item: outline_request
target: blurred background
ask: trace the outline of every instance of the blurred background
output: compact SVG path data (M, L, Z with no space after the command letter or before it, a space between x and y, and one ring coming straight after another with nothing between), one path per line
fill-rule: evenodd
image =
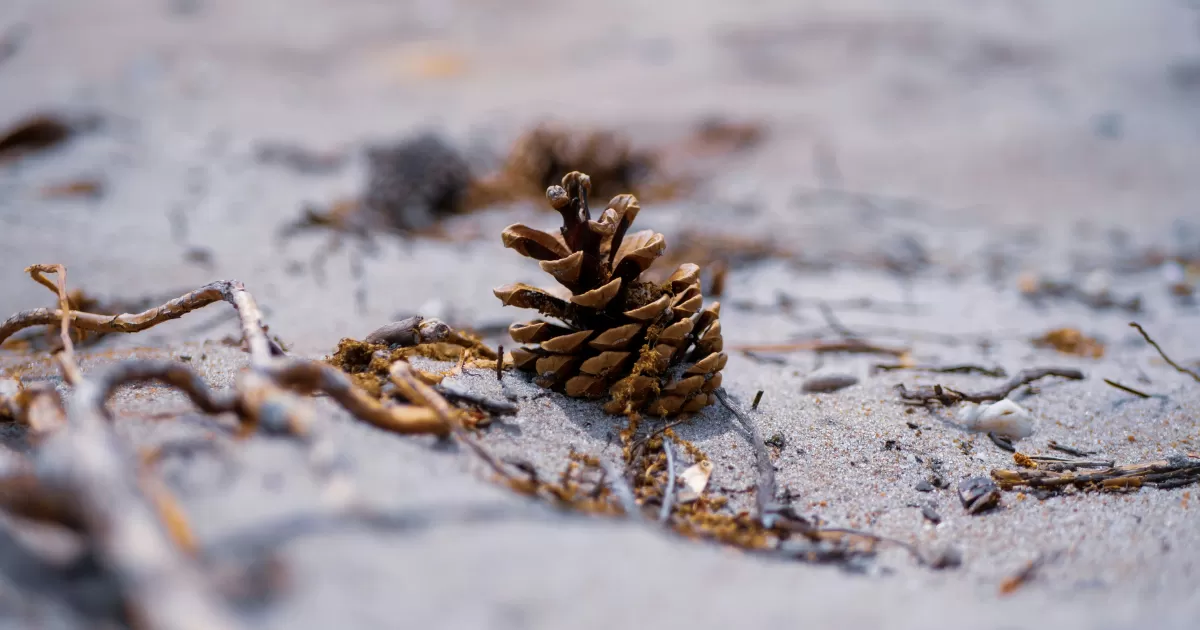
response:
M108 295L184 287L231 273L258 286L267 301L287 293L353 301L346 262L332 262L330 288L313 294L299 271L323 247L313 235L281 248L276 235L312 208L326 213L340 201L362 199L370 179L366 148L433 132L480 176L497 171L536 125L551 122L575 138L595 129L615 133L617 149L663 156L664 200L659 228L706 222L753 236L767 233L818 252L831 235L813 230L848 211L814 212L795 201L805 190L834 188L912 200L950 225L1021 225L1070 234L1081 220L1142 227L1193 214L1200 188L1194 176L1200 146L1200 12L1189 2L969 0L928 2L676 2L272 0L7 0L0 9L0 124L10 127L39 114L62 116L76 134L50 152L8 160L0 170L3 311L40 299L37 287L18 279L22 267L35 258L65 262L89 288ZM405 275L405 299L374 298L365 307L374 319L436 299L449 283L472 295L480 288L459 273L444 276L434 264L427 279ZM459 253L475 269L500 249L489 228L453 228L470 247ZM877 221L836 230L839 242L868 243L885 225ZM538 200L490 197L477 207L538 208ZM703 134L715 121L725 132L714 151ZM349 261L393 281L387 265ZM303 338L311 330L285 320L277 324ZM414 261L412 242L393 262Z

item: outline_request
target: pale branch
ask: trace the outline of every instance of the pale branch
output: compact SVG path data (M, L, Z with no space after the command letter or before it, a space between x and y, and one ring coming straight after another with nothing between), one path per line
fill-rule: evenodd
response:
M32 279L48 288L58 296L60 319L60 339L62 344L61 355L57 359L64 378L67 383L73 385L79 382L82 378L74 353L74 349L70 331L70 319L72 314L69 297L66 288L66 268L60 264L50 265L38 264L26 268ZM57 278L57 286L50 283L42 273L55 273Z
M846 339L837 341L821 340L812 340L770 344L748 344L732 346L731 350L745 353L764 352L787 352L810 351L820 354L831 353L848 353L881 354L904 358L910 351L906 349L879 345L855 339Z
M40 487L70 495L101 564L110 571L118 584L137 626L142 627L207 630L239 626L197 570L172 541L153 502L149 500L135 455L113 430L102 407L112 388L100 386L120 380L103 370L97 380L81 380L68 399L69 429L49 435L35 452L36 472Z
M279 346L268 339L259 309L240 281L226 280L211 283L156 307L136 314L102 315L64 309L39 308L17 313L0 325L0 344L18 331L32 326L49 325L59 322L66 316L72 325L82 330L109 333L135 333L180 317L215 302L226 301L238 311L243 335L247 343L253 361L261 362L273 355L283 354Z
M659 523L667 523L670 518L672 509L676 483L675 464L674 456L670 438L665 435L662 441L664 453L666 454L668 476L664 490L662 503L659 515Z
M1055 376L1073 380L1082 380L1085 376L1078 369L1049 367L1023 370L1003 384L990 389L970 393L957 391L941 385L923 386L910 390L902 384L897 385L896 389L901 399L922 404L940 403L946 407L961 401L980 403L1001 400L1020 387L1049 376Z
M779 507L776 502L776 483L773 464L756 423L734 403L730 402L729 397L722 387L714 391L718 399L735 417L749 435L749 440L754 450L758 479L755 491L756 499L757 518L764 526L770 528Z

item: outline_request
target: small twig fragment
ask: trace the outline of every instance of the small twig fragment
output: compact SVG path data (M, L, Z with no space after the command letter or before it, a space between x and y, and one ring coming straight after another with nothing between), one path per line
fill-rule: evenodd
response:
M1134 322L1130 322L1130 326L1136 329L1142 336L1159 354L1163 358L1165 362L1177 371L1188 375L1197 382L1200 382L1200 374L1181 366L1172 360L1138 323Z
M668 522L672 511L675 492L676 480L674 455L670 437L663 437L663 449L665 453L667 461L667 470L668 476L663 494L663 499L659 517L659 522L664 523Z
M881 346L860 340L842 340L838 341L820 340L810 340L789 343L771 344L748 344L732 346L730 350L746 353L764 352L773 353L807 351L818 353L833 353L844 352L849 353L882 354L898 357L908 356L908 349Z
M1102 380L1107 384L1115 388L1119 389L1143 399L1150 398L1152 396L1133 388L1106 378Z
M1048 443L1049 448L1072 455L1076 457L1087 457L1096 453L1093 451L1088 451L1061 444L1051 439Z
M1058 553L1046 555L1041 555L1029 562L1020 570L1015 574L1002 581L999 588L999 593L1003 596L1012 594L1034 578L1039 570L1047 563L1058 557Z
M934 373L956 373L969 374L973 373L998 378L1003 378L1008 376L1007 372L1001 367L992 368L970 364L942 366L922 365L910 365L900 363L896 364L877 364L872 367L876 370L881 371L907 370Z
M723 388L713 391L718 399L735 417L750 435L750 442L755 451L755 456L758 479L756 489L756 500L757 518L765 526L770 528L778 511L778 507L775 503L776 495L776 484L773 463L770 458L760 432L751 418L739 409L737 405L730 402L728 395Z

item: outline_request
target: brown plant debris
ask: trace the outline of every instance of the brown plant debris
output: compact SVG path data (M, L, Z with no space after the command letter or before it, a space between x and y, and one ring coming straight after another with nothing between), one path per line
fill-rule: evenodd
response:
M1173 361L1139 324L1131 321L1130 326L1136 329L1149 344L1154 348L1167 364L1179 372L1187 375L1197 382L1200 382L1200 374L1194 371L1183 367Z
M1032 340L1033 344L1038 347L1047 347L1052 348L1062 353L1088 358L1100 359L1103 355L1105 350L1104 344L1093 338L1085 336L1082 332L1074 328L1061 328L1048 331L1043 335Z
M426 133L397 144L372 147L367 150L368 180L363 202L366 209L386 218L388 224L398 229L407 230L427 228L441 216L462 210L466 191L472 179L470 169L461 153L440 136Z
M1190 485L1200 481L1200 458L1189 455L1177 454L1166 459L1135 464L1107 467L1091 472L1058 471L1048 470L1043 466L1035 470L1010 470L996 469L991 471L991 476L1003 488L1008 490L1018 486L1027 486L1037 488L1062 489L1069 486L1088 491L1119 491L1139 488L1145 486L1163 489L1175 488ZM1068 462L1063 462L1069 467L1092 467L1101 463L1095 462Z
M639 520L661 523L666 529L685 538L709 541L748 551L804 561L822 563L844 563L873 554L877 546L890 544L906 548L921 563L925 560L908 544L854 530L822 528L765 498L759 501L767 505L767 518L746 512L730 512L724 497L713 496L701 486L699 493L674 487L685 476L673 474L683 458L692 460L690 470L712 465L705 453L670 430L673 422L643 438L636 438L642 419L632 413L627 427L619 433L625 465L623 472L594 456L571 452L566 468L554 479L543 479L531 465L521 462L497 463L495 469L503 482L517 492L544 500L562 508L600 515L621 515ZM773 495L773 476L761 487L755 491L761 496Z
M286 238L313 228L326 228L367 238L375 231L409 233L432 229L439 219L465 210L470 185L473 179L469 166L460 151L438 134L424 133L393 144L372 146L366 149L367 173L365 191L360 198L343 200L334 203L326 210L306 208L301 218L283 228L279 236Z
M555 278L568 292L564 297L526 284L509 284L493 291L505 305L534 309L558 322L539 320L512 325L509 332L515 341L531 345L512 350L513 366L536 374L537 384L580 398L609 398L604 410L616 414L643 411L659 416L696 411L713 402L711 394L721 384L721 369L725 366L718 302L703 309L698 266L684 263L662 284L645 281L641 275L666 249L665 237L650 230L626 234L641 209L634 195L615 196L597 220L592 220L588 199L592 183L588 176L574 171L563 178L562 186L551 186L546 193L553 207L562 214L563 226L557 235L518 224L507 227L502 235L505 246L540 262L541 268Z
M1085 376L1078 369L1049 367L1023 370L1003 384L991 389L968 393L957 391L941 385L923 386L910 390L903 384L896 385L896 389L902 400L927 405L937 402L947 407L959 402L973 402L978 403L1002 400L1018 388L1046 377L1053 376L1074 380L1082 380Z
M628 138L620 133L606 130L578 131L554 124L542 124L523 134L515 143L498 171L477 183L475 197L498 201L538 198L548 187L557 185L568 172L577 171L593 174L597 183L596 195L604 199L628 192L646 197L657 191L652 180L658 175L658 158L653 152L634 149Z
M999 587L999 594L1005 596L1013 594L1023 586L1034 579L1041 568L1058 557L1058 553L1046 555L1041 555L1025 564L1021 569L1011 576L1003 580Z
M1069 281L1061 281L1039 277L1033 274L1023 274L1018 281L1018 287L1023 297L1037 305L1050 298L1074 300L1096 310L1118 309L1132 314L1140 312L1142 308L1141 296L1135 296L1124 298L1115 295L1107 289L1089 289Z
M472 207L540 197L546 188L558 184L569 171L588 172L595 180L597 188L593 193L603 199L628 192L644 199L658 200L676 197L694 186L698 178L692 173L695 159L744 151L758 145L765 136L764 126L754 122L740 122L711 118L701 121L688 139L651 149L637 149L629 137L617 131L598 129L574 129L562 124L543 123L522 134L512 146L502 164L495 172L477 181L470 194Z
M16 123L0 133L0 164L20 157L26 154L50 148L67 140L73 133L71 125L64 119L55 115L45 114L35 114Z
M371 343L345 338L340 341L335 352L327 361L330 365L346 374L357 389L367 396L385 402L397 398L411 403L422 404L411 386L396 381L395 366L413 356L419 356L439 360L461 360L495 357L495 353L475 339L453 330L438 320L415 317L381 328L391 340L402 339L403 343ZM457 410L451 414L454 422L472 428L487 425L490 413L513 413L511 407L445 388L437 391L470 409ZM436 385L441 380L440 376L417 371L415 376L425 385ZM380 339L377 331L368 338Z
M104 181L96 178L80 178L46 186L41 189L41 197L48 199L84 198L98 199L103 196L105 191Z
M1014 452L1013 457L1014 463L1023 468L1034 469L1038 468L1038 463L1024 453Z

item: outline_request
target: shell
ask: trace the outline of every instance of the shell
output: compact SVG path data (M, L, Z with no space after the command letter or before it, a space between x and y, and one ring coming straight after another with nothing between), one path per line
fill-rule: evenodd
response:
M958 418L967 430L985 433L991 433L1017 440L1028 437L1034 433L1034 419L1028 411L1010 400L1004 399L994 403L977 405L973 403L965 403L958 413Z

